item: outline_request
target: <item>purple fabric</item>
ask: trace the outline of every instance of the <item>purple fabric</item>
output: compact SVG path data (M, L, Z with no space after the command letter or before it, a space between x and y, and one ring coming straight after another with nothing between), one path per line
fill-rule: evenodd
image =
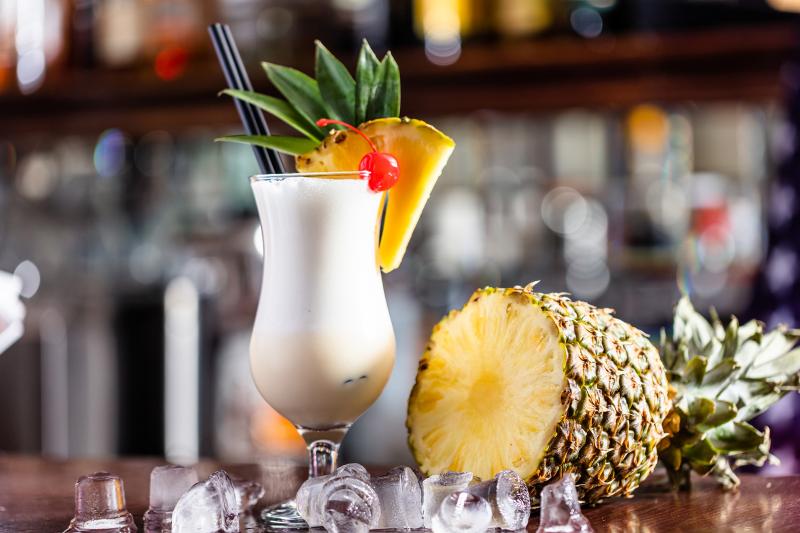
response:
M749 315L764 321L770 329L781 323L794 327L800 326L800 281L797 276L800 269L800 49L798 47L792 60L786 63L781 72L786 92L785 110L786 116L784 129L774 139L775 157L780 162L775 179L771 185L767 201L768 251L755 285ZM781 461L781 465L765 467L762 472L768 474L781 474L800 473L800 395L791 393L756 420L754 425L761 427L768 424L772 433L772 451Z

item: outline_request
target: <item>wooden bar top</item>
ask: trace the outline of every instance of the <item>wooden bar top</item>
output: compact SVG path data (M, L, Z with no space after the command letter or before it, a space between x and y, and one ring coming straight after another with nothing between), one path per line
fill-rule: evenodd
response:
M800 532L800 476L767 478L753 475L742 475L742 484L738 492L724 493L711 480L695 478L692 493L673 493L665 490L655 475L629 499L616 498L596 507L583 510L597 532L708 532L741 531L766 532ZM97 471L108 471L123 477L128 505L142 533L141 518L147 507L150 469L163 462L156 459L82 460L60 461L28 456L0 455L0 532L58 533L66 529L73 513L73 490L75 481L79 476ZM305 476L305 468L287 463L266 461L260 464L223 466L232 476L260 480L266 488L265 502L277 501L293 494ZM215 462L205 461L198 465L199 474L204 477L220 466ZM527 531L535 532L538 526L538 511L534 512Z

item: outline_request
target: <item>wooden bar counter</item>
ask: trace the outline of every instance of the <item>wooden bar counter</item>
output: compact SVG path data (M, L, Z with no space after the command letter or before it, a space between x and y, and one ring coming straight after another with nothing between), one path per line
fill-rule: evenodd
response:
M742 485L737 492L723 493L711 480L695 478L692 493L674 493L664 490L656 474L630 499L616 498L594 508L585 509L585 513L597 532L759 532L800 532L800 476L768 478L742 474ZM37 457L0 455L0 532L58 533L66 529L73 513L73 490L75 481L79 476L97 471L109 471L122 477L125 485L128 508L133 514L142 533L141 518L147 506L150 469L163 462L155 459L89 460L56 461ZM304 468L284 463L265 462L261 464L223 466L231 475L261 481L266 488L265 502L276 501L293 494L305 476ZM206 476L220 466L212 462L201 462L198 469L201 476ZM527 530L534 533L538 526L538 513L535 511Z

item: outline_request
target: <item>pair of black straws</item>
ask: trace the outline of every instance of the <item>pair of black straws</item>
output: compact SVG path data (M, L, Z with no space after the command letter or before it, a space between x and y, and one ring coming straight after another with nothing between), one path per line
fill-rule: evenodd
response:
M226 80L229 88L243 90L252 91L253 87L250 81L230 30L227 24L216 23L209 26L208 30ZM251 104L235 99L234 101L246 132L250 135L269 135L269 129L261 110ZM273 150L254 145L252 148L262 174L276 174L285 173L285 169L279 155Z

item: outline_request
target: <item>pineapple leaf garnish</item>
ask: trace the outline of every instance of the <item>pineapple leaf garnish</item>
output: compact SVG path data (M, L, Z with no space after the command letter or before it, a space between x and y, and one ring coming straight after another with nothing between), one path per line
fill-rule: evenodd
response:
M763 322L751 321L741 325L733 316L726 327L712 309L710 322L694 309L688 297L684 296L676 307L672 336L662 331L660 352L674 393L673 410L665 419L664 428L666 436L659 444L659 455L675 488L688 488L692 470L702 475L712 474L726 490L734 488L740 483L733 470L742 465L762 465L777 459L769 453L770 443L769 427L760 432L748 422L766 410L785 395L800 388L800 348L795 347L800 337L800 331L781 326L765 333Z
M287 101L267 95L261 94L256 92L232 89L225 89L222 93L252 104L275 116L310 139L319 142L324 136L324 132L317 126L307 120L296 111Z
M398 65L389 52L380 62L365 39L358 57L355 79L341 62L320 42L316 40L315 79L295 69L266 62L262 65L269 79L284 99L249 91L225 90L221 92L254 105L278 118L306 137L266 136L239 135L222 137L216 140L223 141L255 144L293 155L304 154L319 146L328 132L316 126L317 119L330 118L358 125L377 118L398 117L400 112L400 77Z
M400 82L399 67L390 52L387 53L377 69L374 85L374 89L368 106L367 113L370 118L378 118L399 116L400 104Z
M316 49L315 74L324 105L327 111L328 117L349 123L354 122L355 92L355 81L346 68L319 40L315 41Z
M295 155L303 154L313 149L317 146L317 142L306 138L276 135L229 135L221 137L215 139L215 141L240 143L260 146L271 149L277 150L284 153Z
M357 62L356 71L355 114L355 123L360 124L366 120L368 106L370 102L380 62L366 40L364 38Z
M325 116L327 112L324 105L317 81L298 70L292 68L265 62L262 65L269 79L278 90L296 110L302 116L313 123Z

